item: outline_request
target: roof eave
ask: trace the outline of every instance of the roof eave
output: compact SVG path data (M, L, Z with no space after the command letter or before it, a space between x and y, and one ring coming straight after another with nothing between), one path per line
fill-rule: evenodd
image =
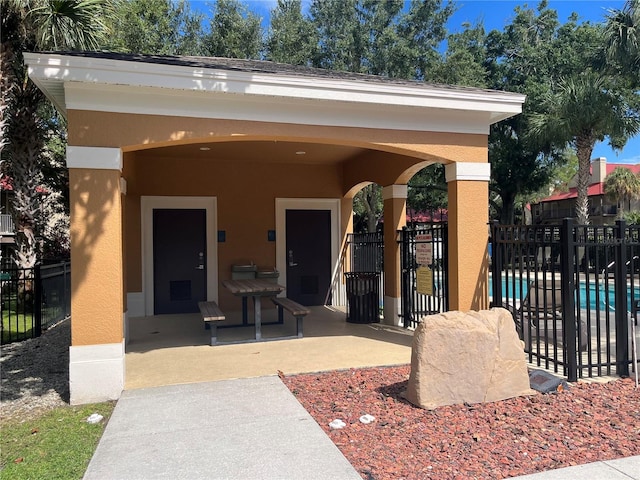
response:
M63 86L68 82L158 88L197 92L227 93L295 99L335 101L345 104L368 104L387 105L397 107L458 110L474 112L487 112L489 125L521 113L525 95L497 91L416 84L369 82L365 79L323 78L293 74L253 72L200 67L74 56L59 54L25 53L24 57L29 69L29 76L64 115L67 108Z

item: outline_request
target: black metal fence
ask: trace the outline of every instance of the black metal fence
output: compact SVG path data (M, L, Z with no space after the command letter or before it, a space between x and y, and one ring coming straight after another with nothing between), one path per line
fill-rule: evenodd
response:
M40 336L43 330L62 320L70 315L71 292L70 279L70 262L35 267L28 269L12 268L3 270L0 277L0 300L2 313L1 332L1 340L2 344Z
M399 242L401 246L401 315L403 327L415 329L421 316L443 312L448 310L447 256L447 223L435 223L420 228L410 229L405 227L399 233Z
M626 225L622 220L613 225L587 226L575 225L571 219L565 219L561 225L517 226L491 225L492 266L491 271L492 305L505 307L511 310L530 361L563 374L572 382L580 378L616 374L627 377L632 362L630 353L640 297L640 227Z

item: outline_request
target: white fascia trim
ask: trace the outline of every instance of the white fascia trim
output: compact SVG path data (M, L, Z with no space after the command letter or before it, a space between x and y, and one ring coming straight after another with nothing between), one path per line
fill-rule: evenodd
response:
M233 93L251 96L272 96L303 99L329 100L342 102L427 108L437 108L484 112L495 121L520 113L525 99L525 95L498 91L451 88L421 84L410 85L386 83L355 79L337 79L285 74L274 74L196 67L157 64L119 60L46 54L24 53L25 61L29 67L29 75L39 86L51 89L51 94L60 96L59 87L53 87L52 83L76 82L109 85L121 85L191 91ZM57 103L65 104L62 98Z
M489 163L457 162L445 165L445 172L446 182L457 181L490 181L490 177L491 171Z
M118 60L68 56L57 54L42 54L24 53L25 61L29 66L29 76L39 78L94 83L157 87L173 89L307 98L328 99L353 102L421 106L438 106L487 111L488 106L501 106L500 111L520 112L525 96L510 92L443 87L416 83L415 85L371 82L366 79L341 79L274 73L254 72Z
M77 346L71 346L69 350L70 357L69 364L70 403L74 405L81 404L102 402L119 398L124 387L125 371L124 354L124 341L119 343Z
M392 199L406 199L408 194L408 189L407 185L395 184L387 186L382 188L382 196L383 200Z
M488 135L492 120L488 113L480 112L392 105L382 108L377 104L351 104L330 100L300 99L270 96L254 97L245 95L186 91L117 86L103 86L69 82L65 87L66 103L68 110L83 110L119 113L249 121L310 125L438 132L447 132Z
M66 162L68 168L106 169L122 171L122 153L119 148L99 147L67 146L66 151Z

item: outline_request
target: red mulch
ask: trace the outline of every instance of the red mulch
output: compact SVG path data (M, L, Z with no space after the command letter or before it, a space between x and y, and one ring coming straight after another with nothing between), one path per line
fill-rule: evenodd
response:
M283 381L326 432L364 479L498 479L586 463L640 454L640 390L630 378L604 384L586 383L573 384L563 392L546 395L541 394L485 404L447 406L430 411L417 408L403 399L402 392L406 389L410 366L400 366L339 371L283 377ZM342 419L347 425L343 429L333 430L327 425L334 419ZM374 415L375 421L369 424L360 423L359 417L365 414Z

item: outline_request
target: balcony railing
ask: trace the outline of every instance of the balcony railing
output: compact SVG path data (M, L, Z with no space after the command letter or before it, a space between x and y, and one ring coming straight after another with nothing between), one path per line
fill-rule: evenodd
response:
M0 214L0 235L14 235L14 223L10 214Z

